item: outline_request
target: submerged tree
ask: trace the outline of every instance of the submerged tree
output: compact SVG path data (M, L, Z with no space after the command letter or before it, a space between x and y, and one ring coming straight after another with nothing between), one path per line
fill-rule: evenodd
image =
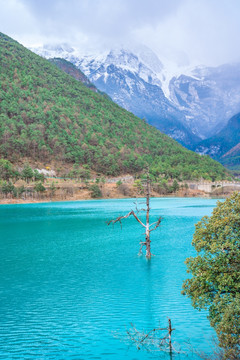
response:
M146 224L144 224L133 210L131 210L128 214L121 216L120 216L115 219L109 220L108 225L117 223L118 222L121 224L122 219L128 218L132 215L145 229L145 241L139 243L141 244L139 254L142 254L142 249L145 245L146 249L146 257L150 259L152 255L151 250L151 246L150 233L158 228L161 222L162 218L163 217L159 217L158 220L150 224L150 181L149 174L147 174L146 189L146 209L141 209L142 211L146 211ZM138 208L137 210L137 214L139 212Z
M136 346L137 350L141 350L141 349L145 350L149 352L161 351L162 352L169 353L171 360L173 353L181 353L180 349L178 345L172 342L172 333L175 329L172 326L171 320L169 317L168 322L168 326L164 328L160 327L161 326L151 329L150 331L138 330L131 322L131 327L126 330L127 334L127 340L132 344Z

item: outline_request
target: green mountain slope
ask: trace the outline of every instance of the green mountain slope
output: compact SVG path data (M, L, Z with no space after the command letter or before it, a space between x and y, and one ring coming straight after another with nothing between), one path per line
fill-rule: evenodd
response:
M57 161L81 164L88 164L90 168L107 175L115 175L127 172L132 173L140 172L147 164L154 175L163 174L172 177L187 179L201 177L207 178L226 177L225 170L221 165L208 157L198 155L185 149L179 144L106 98L102 95L92 91L83 84L59 69L48 61L36 55L5 35L0 33L0 77L1 81L0 96L0 156L15 161L22 157L29 157L34 160L57 159Z

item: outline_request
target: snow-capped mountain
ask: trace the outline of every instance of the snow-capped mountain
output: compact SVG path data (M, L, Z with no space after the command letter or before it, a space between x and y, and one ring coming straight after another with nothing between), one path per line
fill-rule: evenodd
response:
M163 91L166 87L166 78L163 65L155 54L147 48L138 48L135 54L128 50L118 49L96 55L81 55L75 50L67 46L44 47L40 49L32 49L37 53L47 58L61 57L71 62L84 72L95 85L99 89L109 95L115 102L129 111L142 118L165 133L169 135L188 147L197 142L199 138L193 134L190 128L188 130L184 125L185 120L183 114L178 109L166 96Z
M153 53L152 62L149 54L144 58L125 50L121 49L120 50L110 51L107 55L104 60L98 58L86 57L79 61L78 65L89 77L94 84L102 91L106 92L116 103L140 117L145 119L151 124L182 143L189 146L199 139L188 129L184 125L184 116L178 109L165 95L162 89L165 80L163 66Z
M83 54L66 44L53 47L47 46L31 50L47 58L60 57L70 61L85 73L98 89L108 94L116 103L140 117L188 147L193 148L198 141L211 137L225 126L229 118L240 111L240 64L222 66L215 68L211 68L203 66L191 69L171 69L168 63L164 65L150 49L141 46L128 49L119 48L96 54Z

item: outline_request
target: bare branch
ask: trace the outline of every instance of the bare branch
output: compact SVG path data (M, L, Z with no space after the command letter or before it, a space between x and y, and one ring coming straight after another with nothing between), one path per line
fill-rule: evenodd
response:
M154 332L157 332L163 330L167 330L167 328L159 328L155 329L155 328L153 329L146 334L144 334L144 335L140 341L138 342L140 343L144 342L150 335L151 334Z
M135 206L135 210L137 214L139 212L142 211L146 211L146 209L142 208L140 209L138 208L138 201L136 201L134 202ZM139 204L142 204L144 202L140 202Z
M156 224L154 228L150 230L150 232L155 230L159 227L162 220L162 217L158 217L160 218L155 222L153 223L148 227L154 226L152 225Z
M171 360L173 352L179 353L183 353L178 345L172 342L171 336L174 329L171 324L171 320L168 318L168 327L163 328L159 326L159 327L153 329L147 332L143 330L141 331L137 330L131 322L131 328L127 329L128 341L136 346L138 350L142 349L151 352L159 351L162 352L169 352Z
M141 256L142 254L142 250L143 246L146 246L146 242L140 242L140 246L141 244L138 255Z
M138 217L133 210L124 216L119 216L118 218L110 220L107 224L108 225L112 224L110 223L115 224L116 222L120 222L121 225L121 220L127 218L132 215L133 215L138 222L144 227L146 228L146 224L145 226L140 219Z

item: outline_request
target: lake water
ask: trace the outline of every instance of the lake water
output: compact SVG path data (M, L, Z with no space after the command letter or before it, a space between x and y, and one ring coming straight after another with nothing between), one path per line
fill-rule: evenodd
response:
M128 212L134 207L133 199L69 202L22 205L0 205L0 275L0 359L101 359L105 360L170 358L168 354L150 353L138 350L126 341L126 330L133 322L137 329L146 331L158 326L159 322L163 328L167 325L167 317L171 318L174 329L172 340L180 344L185 353L174 357L174 359L199 359L192 350L211 352L213 331L210 327L205 312L199 312L191 307L190 300L181 294L182 281L187 277L184 260L195 253L191 243L195 223L204 215L210 215L217 201L210 199L196 199L156 198L151 200L151 215L153 222L159 214L163 217L162 225L152 233L152 252L155 256L149 262L144 257L138 257L139 241L144 238L143 229L133 217L123 220L122 231L119 225L107 226L106 221Z

